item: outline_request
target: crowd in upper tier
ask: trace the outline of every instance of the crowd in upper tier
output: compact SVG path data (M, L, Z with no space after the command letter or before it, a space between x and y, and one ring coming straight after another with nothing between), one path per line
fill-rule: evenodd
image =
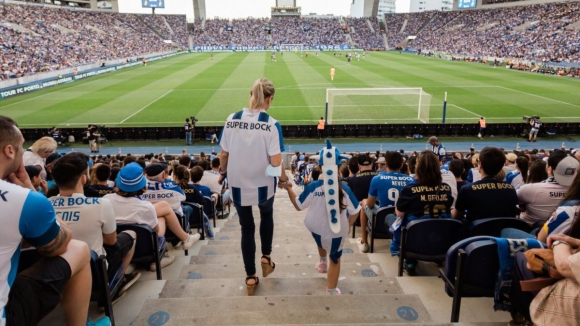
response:
M580 26L576 26L580 19L580 2L564 2L484 10L441 12L428 12L408 14L386 15L388 43L390 47L396 47L409 36L416 36L415 40L407 44L408 48L470 55L517 58L547 62L580 62ZM406 19L407 25L403 26Z
M356 48L384 48L382 27L377 18L317 18L276 17L271 19L210 19L196 21L188 32L186 18L182 15L144 15L96 12L48 7L3 4L0 14L0 80L19 77L115 59L137 57L145 54L192 46L241 47L267 49L285 44L301 44L306 47L350 45ZM580 62L580 1L482 10L396 14L385 15L387 41L389 47L403 46L425 52L442 52L480 57L497 57L550 62ZM406 45L402 42L410 36L417 37ZM162 40L172 40L174 44L167 44Z

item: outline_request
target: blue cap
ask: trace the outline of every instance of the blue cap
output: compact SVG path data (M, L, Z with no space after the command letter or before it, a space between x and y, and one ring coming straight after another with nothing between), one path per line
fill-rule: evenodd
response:
M116 186L121 190L128 193L135 192L139 191L145 187L147 182L145 177L143 174L143 170L141 166L136 162L132 162L126 166L121 169L118 174L116 180Z

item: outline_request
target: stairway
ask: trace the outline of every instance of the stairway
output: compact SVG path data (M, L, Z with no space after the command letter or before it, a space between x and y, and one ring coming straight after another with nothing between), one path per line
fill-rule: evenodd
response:
M312 237L302 223L306 212L296 212L284 191L277 191L274 207L275 226L272 257L276 264L276 271L266 278L261 277L253 297L247 297L244 281L245 275L239 242L241 237L238 218L235 209L223 220L218 220L215 239L199 241L189 251L189 256L184 256L183 250L169 249L177 261L163 269L163 280L156 280L155 273L141 270L141 278L114 307L116 326L259 325L374 325L502 326L509 320L509 313L492 311L493 298L464 298L462 302L460 323L450 324L451 300L444 292L442 281L436 277L437 266L421 262L417 267L418 277L396 277L397 260L388 254L388 240L376 240L374 254L361 254L352 238L345 239L339 285L343 296L325 296L326 274L319 274L315 268L318 253ZM43 326L64 326L63 309L57 309L38 325ZM95 321L103 315L92 302L88 315ZM260 276L259 249L256 255L258 274ZM259 217L257 207L254 212L258 231ZM260 237L257 231L256 237L258 249Z
M151 320L167 319L166 325L277 325L320 324L384 324L431 323L431 317L416 294L404 294L395 277L386 277L379 264L371 262L368 254L360 254L356 245L347 239L343 248L343 256L339 283L343 296L325 296L326 274L319 274L314 266L318 258L317 250L312 237L303 225L304 212L296 212L284 192L278 191L274 211L275 227L272 256L276 264L276 271L267 278L261 278L252 298L247 296L244 281L245 276L241 254L239 222L235 213L226 221L213 240L202 246L198 255L191 257L189 264L182 267L178 277L166 281L158 299L147 299L134 325L152 325ZM254 212L258 229L259 218L257 208ZM259 277L260 272L258 251L256 257ZM259 248L259 233L257 233L257 247Z
M371 32L375 33L376 32L369 19L366 19L366 22L368 26L371 31Z

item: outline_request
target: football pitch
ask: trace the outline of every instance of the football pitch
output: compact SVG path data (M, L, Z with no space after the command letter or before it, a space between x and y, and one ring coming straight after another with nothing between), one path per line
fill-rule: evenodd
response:
M283 125L313 125L325 114L326 88L421 88L431 96L429 115L431 124L441 122L444 94L448 93L446 121L450 123L476 123L481 115L489 122L522 122L522 115L539 115L544 122L580 122L580 80L576 79L514 71L482 64L448 61L395 52L372 52L358 62L354 57L351 65L347 65L345 57L336 57L331 53L320 53L318 57L312 53L307 57L289 52L277 56L277 62L270 63L270 52L252 53L215 53L212 59L209 53L192 53L154 62L145 67L138 66L0 101L0 114L12 117L23 127L83 127L89 124L100 124L109 127L178 126L183 124L186 117L194 116L199 120L198 125L222 125L229 114L247 106L250 87L257 78L264 77L271 79L276 87L275 98L268 112ZM416 105L394 106L369 98L367 106L364 97L356 103L335 108L332 124L383 123L418 123ZM329 71L334 65L337 77L331 82Z

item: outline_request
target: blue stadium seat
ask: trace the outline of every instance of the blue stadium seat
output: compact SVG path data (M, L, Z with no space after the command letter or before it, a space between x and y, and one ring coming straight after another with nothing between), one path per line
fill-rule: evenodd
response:
M402 276L403 272L403 264L405 259L409 259L433 262L441 262L445 261L448 249L454 244L460 240L460 236L463 225L460 221L449 218L431 218L411 221L405 226L401 226L401 240L398 269L398 276Z
M200 239L205 241L205 236L206 232L204 220L203 215L203 207L196 203L185 202L180 203L184 206L190 206L193 210L189 220L189 224L192 229L197 229L200 234Z
M203 208L205 213L208 217L208 218L213 219L213 223L214 229L217 225L216 224L216 214L217 216L216 202L215 197L210 197L204 196L204 204Z
M385 220L387 215L395 213L395 207L385 207L378 210L372 217L368 217L368 222L367 229L370 236L370 252L373 253L374 251L374 239L392 239L392 235L387 228L385 224Z
M167 250L164 237L159 237L157 232L153 230L146 224L117 224L117 232L119 233L128 230L135 231L137 238L135 248L135 252L131 261L132 263L141 264L147 264L147 266L152 262L156 264L157 281L162 279L161 267L160 263L163 256Z
M494 292L497 273L499 269L499 262L497 246L496 242L491 240L494 237L484 236L476 236L461 241L453 245L447 252L445 270L439 269L439 276L444 280L446 293L453 298L451 317L451 323L458 322L462 297L494 297Z
M112 280L108 280L107 263L104 255L98 256L95 251L91 250L91 269L93 282L91 296L91 301L97 301L99 306L104 308L106 316L110 318L111 322L111 326L115 325L112 301L119 289L124 275L122 273L124 266L120 266Z

